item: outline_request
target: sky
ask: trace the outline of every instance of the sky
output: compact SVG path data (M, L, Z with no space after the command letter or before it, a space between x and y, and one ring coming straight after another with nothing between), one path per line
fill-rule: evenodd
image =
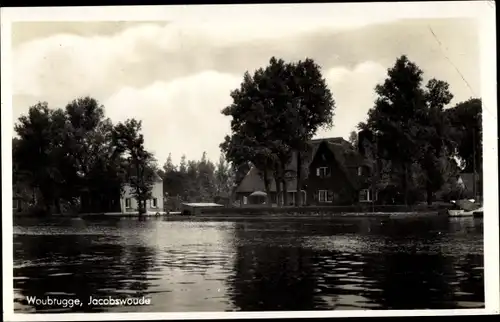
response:
M282 11L261 5L244 10L239 6L206 9L198 8L199 14L187 19L169 17L168 21L145 21L17 22L12 24L13 116L16 120L38 101L45 101L53 108L63 108L69 101L82 96L92 96L105 106L106 116L117 122L133 117L142 121L146 148L154 153L161 166L170 152L176 164L184 153L188 159L200 159L204 150L212 161L217 161L220 154L219 145L229 130L230 118L223 116L220 111L231 103L230 92L240 86L244 72L266 66L272 55L290 62L312 57L321 67L323 75L333 95L336 105L333 129L319 131L317 137L348 136L365 117L375 98L374 87L386 78L388 70L400 55L405 54L424 71L424 79L437 78L448 82L454 97L452 104L480 95L479 50L478 27L475 20L468 18L401 19L396 15L375 14L361 18L351 11L320 8L313 5L291 6Z

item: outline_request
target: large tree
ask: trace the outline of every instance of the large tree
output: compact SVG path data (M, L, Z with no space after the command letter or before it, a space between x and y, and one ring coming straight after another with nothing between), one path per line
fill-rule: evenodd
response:
M81 201L84 211L111 211L119 205L110 204L115 200L117 195L120 191L123 178L122 173L122 160L119 154L114 150L113 141L113 125L110 120L104 118L104 108L96 99L89 97L82 97L74 100L66 105L65 112L67 123L65 134L65 146L66 158L71 160L76 179L71 186L79 191L70 202L73 207ZM65 178L70 178L74 173L65 173Z
M260 68L252 75L245 73L243 82L240 88L232 92L233 104L223 110L223 114L232 117L231 124L232 135L227 137L221 147L228 160L237 166L248 161L252 162L259 170L263 178L268 198L270 204L269 188L271 177L275 178L278 191L282 185L286 198L286 182L289 175L287 166L292 156L292 151L296 151L297 161L297 191L301 190L302 159L304 152L308 149L307 143L316 133L319 127L331 125L334 106L333 98L321 74L319 66L310 58L296 63L286 63L281 59L272 58L266 68ZM298 202L300 202L300 193L298 193Z
M272 134L277 121L276 114L277 110L274 105L274 101L266 98L269 94L267 84L271 83L269 76L271 70L278 66L282 65L281 61L271 60L271 64L265 70L261 68L256 71L253 76L246 72L240 88L230 92L234 103L223 109L222 114L232 117L231 124L231 136L226 136L224 141L221 145L221 149L229 161L236 167L250 161L259 171L264 181L264 184L267 195L267 204L271 205L270 184L272 172L277 162L275 150L277 145L272 144L273 138Z
M432 203L434 193L438 191L447 180L449 175L448 170L451 168L447 165L453 161L452 156L452 152L454 149L454 143L451 137L449 123L444 113L444 107L449 104L453 97L449 90L449 86L446 82L432 79L427 83L425 91L426 107L425 113L421 115L418 134L418 141L420 148L420 157L418 163L423 173L428 204Z
M422 151L419 139L420 121L427 114L426 95L421 86L423 80L422 76L423 71L404 55L397 59L395 65L387 71L388 78L381 84L377 85L375 89L377 96L374 107L369 110L367 124L361 124L361 129L368 129L374 134L377 145L378 156L391 161L392 169L399 173L405 204L408 204L409 191L412 174L412 165L420 159Z
M133 190L133 193L138 203L139 210L139 215L143 215L146 210L146 201L152 197L151 193L153 184L157 174L156 171L155 161L152 154L145 150L143 134L140 133L142 127L141 122L134 119L129 119L122 123L117 124L114 130L114 143L120 153L125 153L127 160L128 182Z
M104 107L91 97L84 97L72 101L63 109L50 109L47 103L39 103L29 109L28 114L20 117L15 128L18 136L13 147L13 159L15 166L15 184L20 184L19 179L22 175L24 185L32 190L32 201L47 213L53 205L58 213L68 206L74 211L110 210L111 205L120 189L123 178L122 160L120 155L114 148L112 140L113 125L109 119L104 119Z
M62 175L71 171L71 164L67 159L63 160L62 156L71 157L63 152L65 125L63 111L49 109L47 102L42 102L30 107L27 115L22 115L15 126L15 131L18 137L13 142L13 160L16 172L14 176L16 183L21 174L23 178L40 197L36 202L43 212L48 213L54 205L59 208L59 201L63 192L63 186L70 187L66 183L71 179ZM74 189L65 191L68 196L74 194Z
M302 178L304 173L303 162L304 156L308 154L310 147L308 143L321 127L327 129L333 125L333 119L335 107L335 103L333 96L322 75L320 66L313 60L309 58L291 65L291 74L287 80L287 86L291 96L288 106L292 108L287 110L285 119L288 120L288 130L286 142L296 151L296 156L297 168L296 172L297 184L297 204L301 205Z

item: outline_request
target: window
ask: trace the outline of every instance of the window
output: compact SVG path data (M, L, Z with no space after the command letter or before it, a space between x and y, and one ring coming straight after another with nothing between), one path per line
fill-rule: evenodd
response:
M359 201L362 202L372 202L377 200L377 191L373 191L369 189L362 189L359 194Z
M152 208L156 208L158 207L157 198L153 198L151 202L152 206Z
M318 201L320 202L331 203L333 200L333 192L330 190L319 190L318 193Z
M131 198L126 198L125 201L125 207L127 208L131 208Z
M325 177L330 177L330 171L329 167L318 167L316 172L317 176L324 178Z

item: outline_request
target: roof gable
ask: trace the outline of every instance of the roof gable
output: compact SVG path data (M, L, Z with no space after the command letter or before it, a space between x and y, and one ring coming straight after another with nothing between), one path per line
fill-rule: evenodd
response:
M310 164L316 156L318 149L321 144L325 144L328 149L332 152L339 165L353 186L358 188L359 184L356 175L352 175L348 168L357 167L361 165L366 165L365 159L353 148L351 144L341 137L335 137L333 138L317 139L309 141L309 148L303 157L303 164L305 168L309 168ZM236 190L236 192L242 192L265 191L265 185L259 170L253 165ZM287 191L295 191L297 184L296 176L297 164L297 153L294 151L289 162L286 167L292 177L287 182ZM276 184L271 171L269 172L270 184L270 191L276 191Z

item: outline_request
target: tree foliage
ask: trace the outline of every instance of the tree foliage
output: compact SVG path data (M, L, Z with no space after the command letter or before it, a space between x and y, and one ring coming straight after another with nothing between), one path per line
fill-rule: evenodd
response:
M478 98L472 98L468 100L457 104L452 108L445 110L445 114L451 127L451 134L452 138L456 143L456 155L460 158L462 167L464 172L474 172L474 165L477 172L482 172L482 101Z
M139 208L139 214L144 214L146 207L146 201L152 198L151 191L157 175L156 170L155 160L150 152L146 151L144 147L144 136L140 133L142 126L141 122L134 119L128 119L123 123L119 123L115 128L113 134L113 141L118 153L123 153L126 155L127 181L133 190L133 194L138 202Z
M163 174L164 190L168 196L167 201L168 208L177 209L179 206L179 202L218 202L221 198L230 199L235 185L236 172L221 154L219 161L216 165L206 157L206 153L203 153L200 160L187 160L184 155L181 159L181 164L186 163L184 172L181 165L177 166L171 160L170 156L165 164Z
M97 211L114 211L119 205L115 198L120 194L125 181L134 176L125 156L125 148L117 146L116 136L117 130L110 120L105 118L104 107L96 100L90 97L82 97L69 102L64 109L49 108L48 104L44 102L30 107L27 114L21 116L15 126L17 137L13 139L14 189L25 191L24 196L27 202L41 209L45 213L54 212L63 212L67 210L88 212ZM143 150L143 155L149 154Z
M355 131L351 131L351 132L348 139L349 143L355 148L353 149L358 149L358 135Z
M303 61L286 63L281 59L272 57L267 67L256 70L252 76L249 72L244 73L243 81L240 87L231 93L233 103L221 111L225 115L231 117L231 135L226 137L221 148L227 159L236 167L251 162L261 173L268 197L267 202L270 203L269 187L271 178L276 178L278 190L282 181L282 186L286 189L287 167L293 151L297 152L298 166L296 173L299 190L301 186L301 153L307 150L307 143L315 134L320 127L331 125L335 105L332 96L321 73L320 68L311 58Z
M391 164L391 177L397 176L395 184L400 186L404 193L404 202L408 204L411 192L418 190L421 185L426 192L428 204L432 202L434 194L442 188L451 178L456 176L458 168L454 157L460 157L465 165L473 163L473 150L479 150L481 142L475 142L476 146L471 142L474 137L481 137L480 112L480 100L475 99L459 104L454 108L444 109L454 99L447 83L441 80L431 79L423 87L423 71L404 55L397 59L393 67L388 70L388 77L383 83L376 86L377 99L373 108L369 110L367 123L359 123L358 129L372 133L371 143L376 146L377 157ZM476 161L480 159L481 155L476 155Z

